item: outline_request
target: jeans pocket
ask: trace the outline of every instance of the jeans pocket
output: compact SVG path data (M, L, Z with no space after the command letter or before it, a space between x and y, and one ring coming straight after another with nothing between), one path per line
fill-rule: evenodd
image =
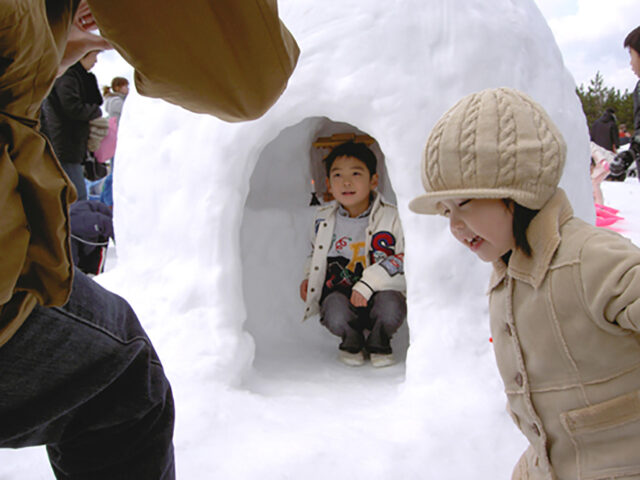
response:
M613 477L623 477L633 475L640 475L640 419L640 389L595 405L566 412L561 415L561 422L575 445L578 465L579 478L586 480L598 480Z

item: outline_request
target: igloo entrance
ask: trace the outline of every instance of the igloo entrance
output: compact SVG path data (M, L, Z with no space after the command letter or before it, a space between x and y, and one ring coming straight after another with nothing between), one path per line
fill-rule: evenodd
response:
M372 379L393 376L403 380L408 342L408 329L405 323L393 338L392 344L398 363L383 374L373 371L368 364L362 369L350 369L340 364L337 359L339 339L331 334L314 317L302 323L304 309L298 291L309 246L309 236L315 207L310 206L313 188L321 201L325 190L322 160L330 150L312 146L318 138L350 133L361 136L367 134L348 124L333 121L325 117L312 117L284 129L260 154L250 181L250 189L245 206L240 236L244 295L247 317L245 328L255 340L254 373L248 389L260 389L260 379L297 376L304 376L305 383L326 376L327 370L342 370L347 375L363 375ZM395 203L396 198L387 174L384 155L375 141L370 147L377 157L380 182L378 190L388 201Z

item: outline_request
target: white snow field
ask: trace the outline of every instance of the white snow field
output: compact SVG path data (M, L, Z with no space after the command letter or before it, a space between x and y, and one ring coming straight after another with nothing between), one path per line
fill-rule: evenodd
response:
M585 118L552 34L532 0L339 0L280 0L281 15L299 43L303 54L283 96L262 119L242 124L230 124L132 93L126 101L120 130L115 179L115 225L118 249L112 249L109 270L96 281L129 300L154 342L172 382L177 408L175 441L178 479L323 479L344 480L431 479L507 479L526 443L509 418L489 339L486 288L490 269L452 239L444 219L414 215L407 208L408 201L422 192L419 169L421 153L429 131L443 112L463 96L486 87L511 86L527 92L547 109L567 138L568 160L562 182L579 216L594 221L588 170L589 147ZM366 133L376 139L384 169L384 196L396 199L405 231L409 320L393 341L400 363L386 369L344 367L337 359L337 340L314 319L301 323L303 305L298 296L313 209L309 207L312 175L321 152L311 146L317 137L346 132ZM0 480L53 479L43 447L0 452ZM617 225L639 243L638 181L604 185L606 204L619 208L626 220ZM102 83L131 70L117 61Z

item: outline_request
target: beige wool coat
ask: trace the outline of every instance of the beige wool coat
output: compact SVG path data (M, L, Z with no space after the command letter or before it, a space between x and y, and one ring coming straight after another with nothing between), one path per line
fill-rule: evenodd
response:
M613 232L595 227L575 218L565 194L560 188L531 222L527 234L533 252L530 258L518 250L513 253L507 266L501 261L495 262L490 287L491 329L497 362L508 399L508 408L516 424L531 443L515 470L513 479L552 480L640 479L640 310L640 250L623 237Z
M35 305L62 306L69 296L73 277L69 240L69 205L76 197L75 191L60 166L49 143L39 131L38 119L40 106L54 82L78 0L0 0L0 346L7 342L28 317ZM299 52L294 39L279 19L276 0L192 0L188 2L131 0L115 1L88 0L102 33L136 69L136 86L142 94L162 98L195 111L209 113L230 121L253 119L263 114L280 97L295 66Z

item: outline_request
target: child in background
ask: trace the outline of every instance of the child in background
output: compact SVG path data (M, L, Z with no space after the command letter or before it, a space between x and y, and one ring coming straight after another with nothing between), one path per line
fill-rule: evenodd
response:
M640 250L619 234L592 226L573 216L572 208L563 190L557 187L566 157L566 143L546 112L529 97L513 89L501 88L470 94L450 109L433 128L427 143L422 165L422 182L427 193L411 201L410 208L418 213L448 216L451 234L482 260L493 264L489 295L491 331L499 370L504 382L511 417L531 443L514 470L513 479L640 479Z
M404 239L396 207L385 202L376 191L378 180L375 155L365 144L348 142L334 148L324 161L327 175L327 187L336 200L318 209L315 219L315 231L312 242L312 250L306 265L305 277L300 286L300 296L306 303L305 319L317 313L321 314L321 323L332 333L342 339L339 349L340 358L346 365L357 366L364 364L366 353L374 367L384 367L394 363L390 339L406 318L405 286L403 264Z
M109 132L107 136L107 141L103 142L99 154L106 158L101 161L110 160L111 166L109 173L105 179L103 185L103 189L100 196L100 200L109 207L113 208L113 173L115 165L115 151L117 143L117 138L118 128L124 102L129 92L129 83L127 79L123 77L114 77L111 83L111 87L107 86L103 87L103 95L105 99L105 109L109 117Z
M129 83L127 79L123 77L114 77L111 82L111 86L107 86L103 87L103 95L105 99L105 109L109 117L115 117L118 122L122 112L122 108L125 100L129 92Z

